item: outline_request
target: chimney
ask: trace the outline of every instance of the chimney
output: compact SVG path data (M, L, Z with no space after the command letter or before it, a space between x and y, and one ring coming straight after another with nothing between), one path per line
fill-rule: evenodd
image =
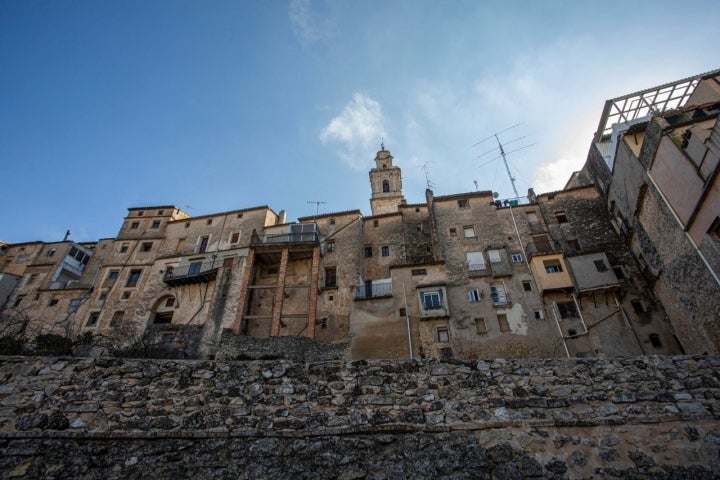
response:
M285 224L286 222L286 212L285 210L281 210L279 213L278 218L278 223L276 224Z

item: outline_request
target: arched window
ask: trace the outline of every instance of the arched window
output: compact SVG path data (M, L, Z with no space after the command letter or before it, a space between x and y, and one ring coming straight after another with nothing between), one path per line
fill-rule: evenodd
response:
M155 304L152 310L152 323L159 324L168 324L172 322L175 306L175 297L171 296L163 296Z
M388 181L386 180L384 180L382 184L382 191L386 193L386 192L390 192L390 186Z

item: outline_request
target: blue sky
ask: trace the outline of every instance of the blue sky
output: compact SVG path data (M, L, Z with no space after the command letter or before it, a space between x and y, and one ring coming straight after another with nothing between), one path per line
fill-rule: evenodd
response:
M4 173L0 214L0 239L11 242L60 240L69 227L76 242L115 236L128 207L175 204L194 216L267 204L277 211L287 209L289 221L316 211L308 201L321 200L320 212L357 209L369 214L369 169L382 137L403 172L404 194L411 204L424 201L426 164L437 196L479 189L498 191L502 198L513 194L500 161L479 167L494 155L478 156L495 146L490 142L472 146L494 132L521 123L500 137L505 141L527 136L513 145L534 144L509 156L521 195L532 185L538 193L563 187L571 172L582 166L605 99L720 67L716 46L720 12L717 1L697 1L684 7L665 1L344 1L68 1L0 0L0 164Z

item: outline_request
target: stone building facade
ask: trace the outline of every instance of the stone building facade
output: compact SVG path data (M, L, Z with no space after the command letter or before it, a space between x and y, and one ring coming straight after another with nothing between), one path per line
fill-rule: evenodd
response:
M2 272L18 280L1 311L5 322L20 318L24 334L54 333L72 337L110 338L116 346L147 345L193 357L243 355L244 338L306 337L332 347L331 356L344 344L349 358L595 357L713 351L720 342L714 320L720 317L716 278L718 225L717 214L718 105L711 101L716 91L700 82L695 90L706 101L700 110L688 108L631 125L621 137L615 132L593 145L584 171L574 174L565 190L498 202L489 190L438 196L427 189L424 203L408 204L403 194L401 170L383 145L369 173L371 216L363 216L360 210L318 214L287 223L285 212L261 206L194 217L171 205L130 208L117 236L90 244L37 242L2 246ZM671 186L667 171L680 173L693 170L677 158L689 160L704 180L682 184L696 193L692 205ZM675 202L685 209L675 220L688 223L687 235L678 229L667 207ZM612 170L603 154L613 151Z

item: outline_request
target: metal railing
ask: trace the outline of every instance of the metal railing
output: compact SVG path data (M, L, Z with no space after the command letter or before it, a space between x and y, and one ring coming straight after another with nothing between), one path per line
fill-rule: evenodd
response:
M498 306L509 305L512 303L509 295L507 292L499 291L494 291L496 292L491 292L491 296L494 306Z
M264 236L254 235L251 239L251 244L267 244L290 243L319 243L319 238L317 232L306 232L304 233L290 233L270 235L262 235Z
M478 275L476 276L485 275L489 275L490 271L487 265L485 264L468 264L468 271L470 275Z
M384 283L380 284L361 286L355 286L355 299L361 299L377 297L390 296L392 295L392 283Z
M562 246L558 242L551 240L546 241L536 242L531 242L527 244L526 248L526 252L528 256L546 253L557 252L562 252L563 250Z
M170 280L183 278L203 275L217 270L223 265L217 260L214 262L195 262L183 267L168 267L163 278L165 280Z

